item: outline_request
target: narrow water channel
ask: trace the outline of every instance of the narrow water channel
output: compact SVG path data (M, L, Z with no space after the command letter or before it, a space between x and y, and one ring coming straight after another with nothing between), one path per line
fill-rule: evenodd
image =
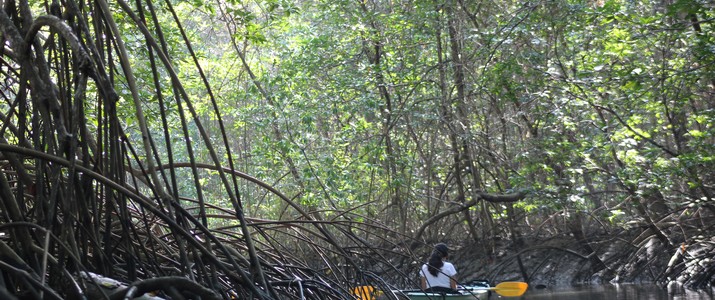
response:
M708 300L715 299L713 292L684 290L676 292L670 293L666 290L656 285L648 284L620 284L618 285L584 286L553 289L528 290L522 297L509 299L547 300L564 300L568 299L589 300ZM499 299L496 295L492 295L489 299Z

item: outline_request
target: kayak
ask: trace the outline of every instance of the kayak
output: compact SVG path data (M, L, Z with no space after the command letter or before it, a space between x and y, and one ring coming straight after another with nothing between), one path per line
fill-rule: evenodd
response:
M411 300L473 300L480 299L479 295L484 295L490 290L484 289L471 289L469 290L460 290L458 294L442 293L438 293L419 291L403 291L403 295L404 294Z
M484 280L474 280L466 285L459 285L457 289L458 294L453 294L434 292L426 292L419 290L414 290L402 291L402 294L406 296L411 300L466 300L485 299L489 298L489 295L491 288L488 281Z
M525 282L501 282L492 288L487 281L480 281L478 282L473 282L465 286L458 286L457 293L431 292L427 292L420 290L391 290L393 295L402 300L465 300L488 299L493 291L500 296L509 297L517 297L522 296L526 291L529 285ZM360 287L354 292L359 300L371 300L376 298L362 297L356 292L363 290L370 293L374 288L370 286L368 287Z

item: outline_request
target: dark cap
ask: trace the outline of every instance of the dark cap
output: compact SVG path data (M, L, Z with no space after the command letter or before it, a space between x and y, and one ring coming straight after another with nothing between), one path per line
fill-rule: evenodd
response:
M446 243L439 243L434 245L434 250L439 252L445 256L445 257L448 256L449 248Z

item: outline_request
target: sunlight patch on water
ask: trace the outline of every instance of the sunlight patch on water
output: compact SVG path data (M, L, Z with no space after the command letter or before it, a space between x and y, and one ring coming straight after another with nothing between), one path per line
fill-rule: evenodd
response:
M682 290L674 293L670 293L665 289L653 284L618 284L614 285L580 286L576 287L552 289L530 290L523 296L518 299L541 300L564 300L568 299L591 300L709 300L714 299L712 289L710 292L702 291Z

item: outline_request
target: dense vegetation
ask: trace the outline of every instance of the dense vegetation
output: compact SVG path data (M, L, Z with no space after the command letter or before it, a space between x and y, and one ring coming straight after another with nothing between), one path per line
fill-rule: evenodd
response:
M539 270L525 270L523 254L548 247L579 257L590 266L578 279L674 281L696 289L712 286L715 276L715 153L715 4L702 0L406 1L294 1L290 0L206 1L43 1L7 0L1 2L0 119L0 298L94 299L103 293L81 274L98 274L134 285L105 293L111 300L162 288L164 297L340 299L349 298L349 287L364 284L405 287L416 284L416 268L433 243L445 241L463 249L460 256L503 264L519 262L521 280L531 281ZM491 279L503 279L499 273L480 271Z

